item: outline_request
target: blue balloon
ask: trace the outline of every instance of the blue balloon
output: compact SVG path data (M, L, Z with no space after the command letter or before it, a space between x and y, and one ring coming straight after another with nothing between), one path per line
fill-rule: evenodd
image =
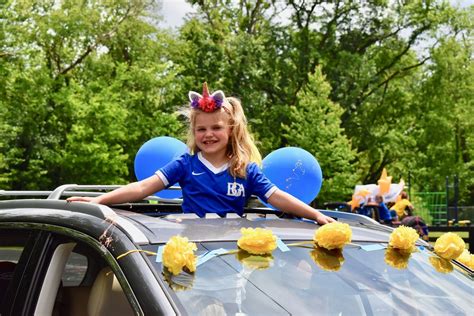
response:
M322 171L318 162L312 154L303 149L295 147L285 147L272 152L263 159L263 165L262 170L265 176L280 189L294 196L304 202L308 204L316 198L321 188L323 180ZM270 204L264 203L267 206L273 208Z
M187 146L179 140L168 136L161 136L152 139L144 143L137 152L134 163L135 176L139 181L147 178L153 175L160 168L181 155L187 152ZM162 198L179 198L183 196L181 190L163 190L155 194L155 195Z

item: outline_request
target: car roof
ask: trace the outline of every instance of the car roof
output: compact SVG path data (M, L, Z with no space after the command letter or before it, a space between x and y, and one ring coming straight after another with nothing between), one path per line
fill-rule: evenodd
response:
M279 218L282 213L268 208L253 207L246 210L245 219L235 214L228 214L226 218L222 218L215 214L206 214L206 218L200 218L193 214L183 214L180 210L179 200L169 200L152 197L147 198L146 203L128 203L110 207L96 204L81 202L68 203L60 198L69 195L84 195L95 196L104 192L94 192L100 190L111 190L120 186L72 185L61 186L52 191L0 191L0 195L29 195L48 196L47 199L27 199L4 201L0 201L0 210L15 210L22 209L21 215L17 212L11 212L9 216L20 216L24 219L29 216L42 217L44 221L54 221L58 224L65 220L63 216L74 215L68 217L69 225L73 225L76 220L80 226L81 216L90 218L94 217L98 219L95 230L108 227L111 221L132 239L137 244L151 244L166 243L173 235L182 235L195 242L214 241L237 241L241 236L241 229L249 227L270 229L278 238L286 240L311 240L319 225L310 220ZM389 234L393 229L362 215L337 211L319 210L323 213L351 226L354 241L387 242Z
M112 208L102 205L80 202L69 203L63 200L22 199L20 200L0 201L0 214L2 214L2 221L36 221L58 225L63 225L81 227L82 231L93 230L95 236L98 230L105 229L112 223L127 234L136 244L157 243L165 243L171 237L175 235L185 236L191 241L224 241L237 240L241 235L240 229L248 227L255 228L259 227L269 229L281 239L298 240L305 240L312 239L315 231L319 226L315 222L307 220L278 218L275 214L247 213L245 219L231 213L227 218L221 218L215 214L210 214L205 218L199 218L193 214L176 214L159 215L155 217L125 210ZM360 240L386 242L391 228L366 220L362 216L340 212L320 210L326 214L352 226L354 240ZM86 219L88 224L84 225ZM90 225L94 222L94 227Z
M245 219L238 216L233 217L221 218L218 216L211 216L204 218L198 218L192 214L172 214L159 218L144 215L127 211L117 211L121 216L125 217L133 222L145 232L151 243L166 243L173 235L179 235L187 237L191 241L199 242L206 241L236 241L242 236L241 231L242 228L263 228L271 230L278 237L283 240L309 240L313 239L314 233L320 226L313 221L297 219L284 219L272 214L265 214L265 218L260 214L255 214L247 213ZM388 242L388 236L392 229L378 224L362 224L357 221L360 216L356 215L353 220L348 220L343 218L339 218L340 221L348 223L352 229L352 239L356 241L383 242ZM322 212L337 219L341 212L327 211L322 210Z

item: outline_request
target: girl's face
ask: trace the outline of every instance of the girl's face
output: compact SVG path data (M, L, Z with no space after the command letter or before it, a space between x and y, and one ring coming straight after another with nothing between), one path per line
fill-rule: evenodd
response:
M198 114L195 119L194 137L197 146L201 151L205 158L210 157L215 158L225 156L231 132L231 128L229 125L229 115L223 111L215 111L217 112L207 113L203 112Z

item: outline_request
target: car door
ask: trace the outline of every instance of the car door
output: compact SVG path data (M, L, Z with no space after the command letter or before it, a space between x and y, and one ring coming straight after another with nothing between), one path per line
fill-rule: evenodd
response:
M1 228L0 233L0 298L2 302L0 309L0 315L107 315L119 309L121 314L126 315L142 314L138 304L135 300L130 304L111 268L107 264L103 253L99 253L91 244L96 242L100 248L99 243L89 238L87 243L82 240L71 230L64 230L60 233L48 229L48 225L42 225L41 229L29 229Z
M37 291L38 283L42 281L43 262L45 261L51 238L48 232L33 230L27 230L2 228L0 232L0 266L2 266L1 277L2 281L0 286L1 300L0 311L1 315L6 315L15 314L19 315L27 313L31 306L35 304L35 294Z

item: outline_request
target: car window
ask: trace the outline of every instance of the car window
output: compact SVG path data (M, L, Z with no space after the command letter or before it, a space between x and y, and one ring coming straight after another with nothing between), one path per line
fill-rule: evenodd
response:
M70 255L67 261L62 277L62 285L66 287L79 286L83 281L87 271L88 267L88 259L86 256L73 251Z
M228 313L263 314L299 314L304 315L316 313L336 315L388 315L407 314L430 315L448 311L452 314L471 314L474 297L472 290L472 280L464 273L453 266L440 273L430 258L437 258L428 250L421 248L410 256L406 262L398 258L387 257L387 249L368 251L356 245L348 245L341 254L302 247L291 247L289 252L274 251L272 256L267 257L251 256L242 252L215 257L199 266L194 274L182 273L175 277L163 270L161 263L155 263L156 268L168 284L170 292L185 310L191 314ZM236 248L235 243L220 242L199 244L198 255L210 250L222 248L231 250Z
M60 267L51 265L49 269L53 268L62 271L61 280L55 300L53 310L53 315L68 315L83 314L87 312L97 315L115 315L119 311L120 315L133 315L133 311L129 302L117 278L114 273L99 253L91 247L86 244L73 239L67 239L63 236L60 236L61 243L58 248L67 243L72 243L75 245L64 260L64 271ZM36 310L40 315L46 308L39 306ZM47 285L43 284L46 289L52 287Z
M14 273L21 255L30 237L30 233L29 232L13 230L4 230L0 232L0 302L2 302L12 281Z
M10 294L18 300L17 293L25 294L25 284L19 293L17 289L18 285L12 281L19 282L24 278L14 271L20 271L36 282L34 287L29 284L30 288L25 298L35 300L28 309L34 314L45 315L81 315L91 311L98 315L113 315L117 314L124 315L134 315L133 310L117 278L104 259L102 252L88 244L67 236L65 230L60 234L44 232L40 230L20 229L1 229L0 234L0 302L0 314L18 314L25 306L19 303L9 304L4 301ZM38 257L32 256L34 266L29 266L29 259L32 254L32 249L39 251L36 256L43 253L45 260L35 261ZM33 247L35 242L49 240L41 247ZM14 293L9 289L15 289Z

